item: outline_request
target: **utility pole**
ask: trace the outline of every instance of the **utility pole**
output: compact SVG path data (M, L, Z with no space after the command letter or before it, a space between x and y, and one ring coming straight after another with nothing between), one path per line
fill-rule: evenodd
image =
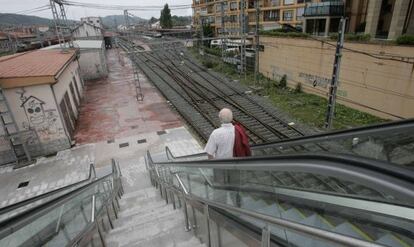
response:
M128 12L128 10L124 10L124 18L125 26L127 34L127 38L129 41L131 37L130 36L130 29L129 31L130 26Z
M200 14L199 20L200 26L200 32L201 42L201 46L199 52L200 54L204 56L204 20Z
M245 0L241 0L240 3L240 21L239 19L240 25L240 30L241 42L240 61L240 76L243 72L246 80L246 53L245 55L246 49L246 43L245 28L246 24L245 13Z
M225 49L224 40L225 30L224 13L224 4L223 0L220 4L221 10L221 52L222 62L224 62L224 53Z
M256 0L255 2L256 16L255 37L255 44L256 42L255 49L255 85L256 87L259 83L259 51L260 47L259 42L259 24L260 14L260 10L259 1L261 0Z
M70 27L67 20L66 13L64 6L64 1L60 0L50 0L50 5L52 12L53 17L56 31L56 34L58 38L59 44L62 50L62 51L66 51L68 48L72 48L73 46L72 35ZM65 37L65 33L69 33L70 37L68 42L66 42Z
M336 98L338 83L340 68L342 53L343 46L344 42L344 35L346 23L346 20L343 16L340 21L338 33L338 37L335 54L335 58L334 62L332 78L331 83L329 90L328 108L327 111L325 124L325 128L331 129L335 111Z

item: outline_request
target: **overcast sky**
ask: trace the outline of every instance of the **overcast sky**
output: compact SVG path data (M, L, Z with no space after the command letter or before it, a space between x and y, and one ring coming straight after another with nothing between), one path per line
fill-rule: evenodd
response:
M166 3L176 5L187 4L191 4L193 0L74 0L75 2L120 5L160 6ZM15 13L31 9L49 4L49 0L0 0L0 13ZM115 10L107 10L86 8L74 7L70 6L66 8L68 19L73 19L77 20L85 16L107 16L105 15L123 14L123 12ZM150 11L131 11L131 13L137 16L148 19L152 16L159 18L160 14L160 10L152 10ZM32 15L49 18L53 17L50 9L39 12L29 13L26 15ZM172 15L191 15L191 8L183 10L172 10Z

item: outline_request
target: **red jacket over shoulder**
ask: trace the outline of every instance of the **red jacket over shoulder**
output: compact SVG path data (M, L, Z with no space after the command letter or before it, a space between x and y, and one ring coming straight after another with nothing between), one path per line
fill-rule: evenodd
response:
M251 156L251 151L250 149L248 137L243 127L239 123L235 123L234 125L235 131L235 139L233 151L233 156L236 157L240 157Z

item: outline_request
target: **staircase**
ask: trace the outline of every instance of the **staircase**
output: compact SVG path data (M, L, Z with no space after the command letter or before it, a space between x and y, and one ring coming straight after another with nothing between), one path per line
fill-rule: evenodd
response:
M122 167L124 189L125 193L120 201L120 210L118 215L118 219L114 221L114 229L110 230L106 237L107 246L111 247L132 246L138 246L165 247L169 246L180 247L200 247L205 246L190 232L186 232L184 228L185 224L184 215L181 209L174 210L172 204L166 204L165 200L161 198L159 191L155 189L151 185L145 165L144 157L133 160L120 160L120 167Z

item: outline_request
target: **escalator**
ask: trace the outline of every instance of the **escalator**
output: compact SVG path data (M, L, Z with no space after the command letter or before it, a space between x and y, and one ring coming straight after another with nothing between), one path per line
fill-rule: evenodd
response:
M0 223L0 246L4 247L25 246L104 246L103 232L108 229L113 227L112 221L116 218L118 207L117 202L123 192L121 180L121 173L118 165L113 159L111 172L98 178L90 175L88 179L67 187L56 190L28 200L1 210L2 216Z
M205 154L199 154L177 157L167 147L165 156L147 154L147 166L153 184L158 187L166 199L173 202L184 200L184 212L188 220L188 225L201 240L213 246L382 246L403 247L414 246L414 173L412 169L413 121L405 121L398 124L389 124L378 127L362 128L355 132L347 131L321 136L311 137L279 143L265 144L253 148L257 156L243 159L219 160L205 160ZM284 150L278 155L259 157L258 152L269 149ZM373 148L372 144L382 145L383 149ZM396 150L400 154L406 157L396 157Z
M331 133L261 145L253 147L254 157L223 160L207 160L204 153L176 157L168 146L165 152L153 154L148 151L144 159L151 183L160 191L161 196L176 209L183 209L185 230L191 231L207 246L284 246L312 247L327 246L375 246L403 247L414 246L414 173L412 165L414 123L410 120L402 122ZM0 246L10 247L19 246L105 246L105 232L114 227L113 221L118 217L118 199L123 193L120 167L113 159L112 171L97 178L92 165L89 178L76 184L0 209Z

